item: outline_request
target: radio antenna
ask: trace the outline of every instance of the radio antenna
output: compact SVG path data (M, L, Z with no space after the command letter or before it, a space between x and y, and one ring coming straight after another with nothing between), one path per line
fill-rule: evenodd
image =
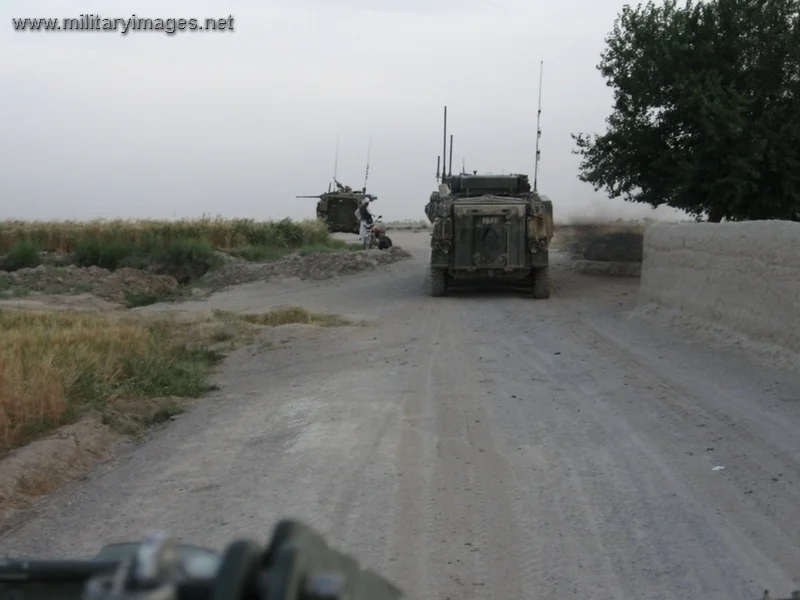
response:
M540 70L539 93L537 119L537 133L535 149L534 183L532 191L537 192L538 188L538 169L540 157L539 142L541 135L540 121L541 117L542 82L543 74L543 61L540 62Z
M369 175L369 169L371 150L371 138L370 138L367 157L365 173L364 187L363 189L364 193L366 193L368 177Z
M452 173L453 151L453 134L451 134L450 137L449 160L448 176L452 178Z
M443 139L443 146L441 166L442 166L442 183L444 183L446 175L447 165L447 107L445 104L444 109Z
M334 181L336 180L338 172L338 164L339 142L339 134L337 133L336 143L335 160L333 177Z

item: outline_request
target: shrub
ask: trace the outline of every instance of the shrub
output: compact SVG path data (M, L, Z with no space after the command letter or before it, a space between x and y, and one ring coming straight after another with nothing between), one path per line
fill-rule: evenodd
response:
M195 397L209 389L206 379L210 366L219 360L220 356L203 348L187 346L185 332L177 322L165 320L155 321L91 313L51 312L0 310L0 454L44 432L73 420L88 408L102 409L106 403L120 397Z
M40 264L40 249L34 244L25 240L18 241L11 247L8 255L3 265L6 271L15 271L24 268L34 268Z

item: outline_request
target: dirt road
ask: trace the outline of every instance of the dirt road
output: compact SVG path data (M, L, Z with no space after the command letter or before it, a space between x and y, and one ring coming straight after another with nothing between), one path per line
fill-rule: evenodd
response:
M575 597L594 599L754 600L768 587L778 596L800 583L800 379L764 369L737 355L689 343L626 316L634 302L637 282L571 275L558 255L552 300L536 301L510 294L428 298L425 289L425 234L398 234L395 241L416 255L387 269L323 284L255 284L237 288L180 309L260 310L283 303L377 319L373 326L319 331L292 329L277 348L253 348L235 353L219 377L220 391L138 447L126 449L117 460L57 494L0 539L4 552L42 555L91 553L105 542L137 537L154 528L166 528L192 542L221 546L236 535L266 536L273 521L283 515L304 518L421 599L479 599L508 600Z

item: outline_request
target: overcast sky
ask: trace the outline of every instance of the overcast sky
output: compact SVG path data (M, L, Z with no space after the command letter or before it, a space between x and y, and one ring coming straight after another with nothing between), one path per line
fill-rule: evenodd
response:
M448 132L454 135L453 171L460 170L463 157L468 171L533 173L539 62L545 61L539 189L554 201L557 220L584 214L671 218L674 213L609 199L577 179L578 157L571 154L571 132L603 131L612 96L595 67L622 0L227 0L104 0L5 0L1 1L0 60L0 218L186 217L205 214L259 218L314 217L314 201L293 197L325 191L333 173L337 133L340 137L338 180L357 188L363 186L368 146L372 143L368 190L380 197L375 208L387 220L425 218L423 208L435 184L436 160L442 149L442 106L448 105ZM233 32L180 32L170 37L162 32L15 32L11 17L77 17L84 12L111 18L183 18L234 17Z

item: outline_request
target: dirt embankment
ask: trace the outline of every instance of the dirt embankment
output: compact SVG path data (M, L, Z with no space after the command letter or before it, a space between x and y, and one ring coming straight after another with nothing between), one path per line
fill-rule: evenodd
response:
M85 268L66 263L69 257L54 255L45 256L40 266L8 272L0 271L0 304L37 307L45 306L94 309L115 308L121 305L132 307L165 300L178 300L199 295L206 295L233 285L274 278L297 277L301 279L321 280L374 269L409 258L411 254L399 247L393 247L386 251L371 250L365 251L345 250L341 251L297 253L269 262L253 262L221 252L216 253L219 265L188 285L182 285L176 277L128 267L119 268L113 271L95 266Z
M122 303L125 299L126 292L136 294L172 295L178 293L179 285L177 280L172 276L152 274L142 270L130 268L121 268L114 271L94 266L83 268L72 265L58 266L43 264L34 268L26 268L7 273L0 273L0 280L5 280L5 296L9 297L33 294L58 295L62 294L89 293L100 298L114 302Z
M396 245L385 251L374 250L328 253L319 253L303 255L295 254L271 263L254 263L241 260L231 260L223 267L208 273L200 279L201 285L215 291L235 285L273 278L287 278L294 277L313 280L326 280L334 277L367 271L410 258L412 254Z

